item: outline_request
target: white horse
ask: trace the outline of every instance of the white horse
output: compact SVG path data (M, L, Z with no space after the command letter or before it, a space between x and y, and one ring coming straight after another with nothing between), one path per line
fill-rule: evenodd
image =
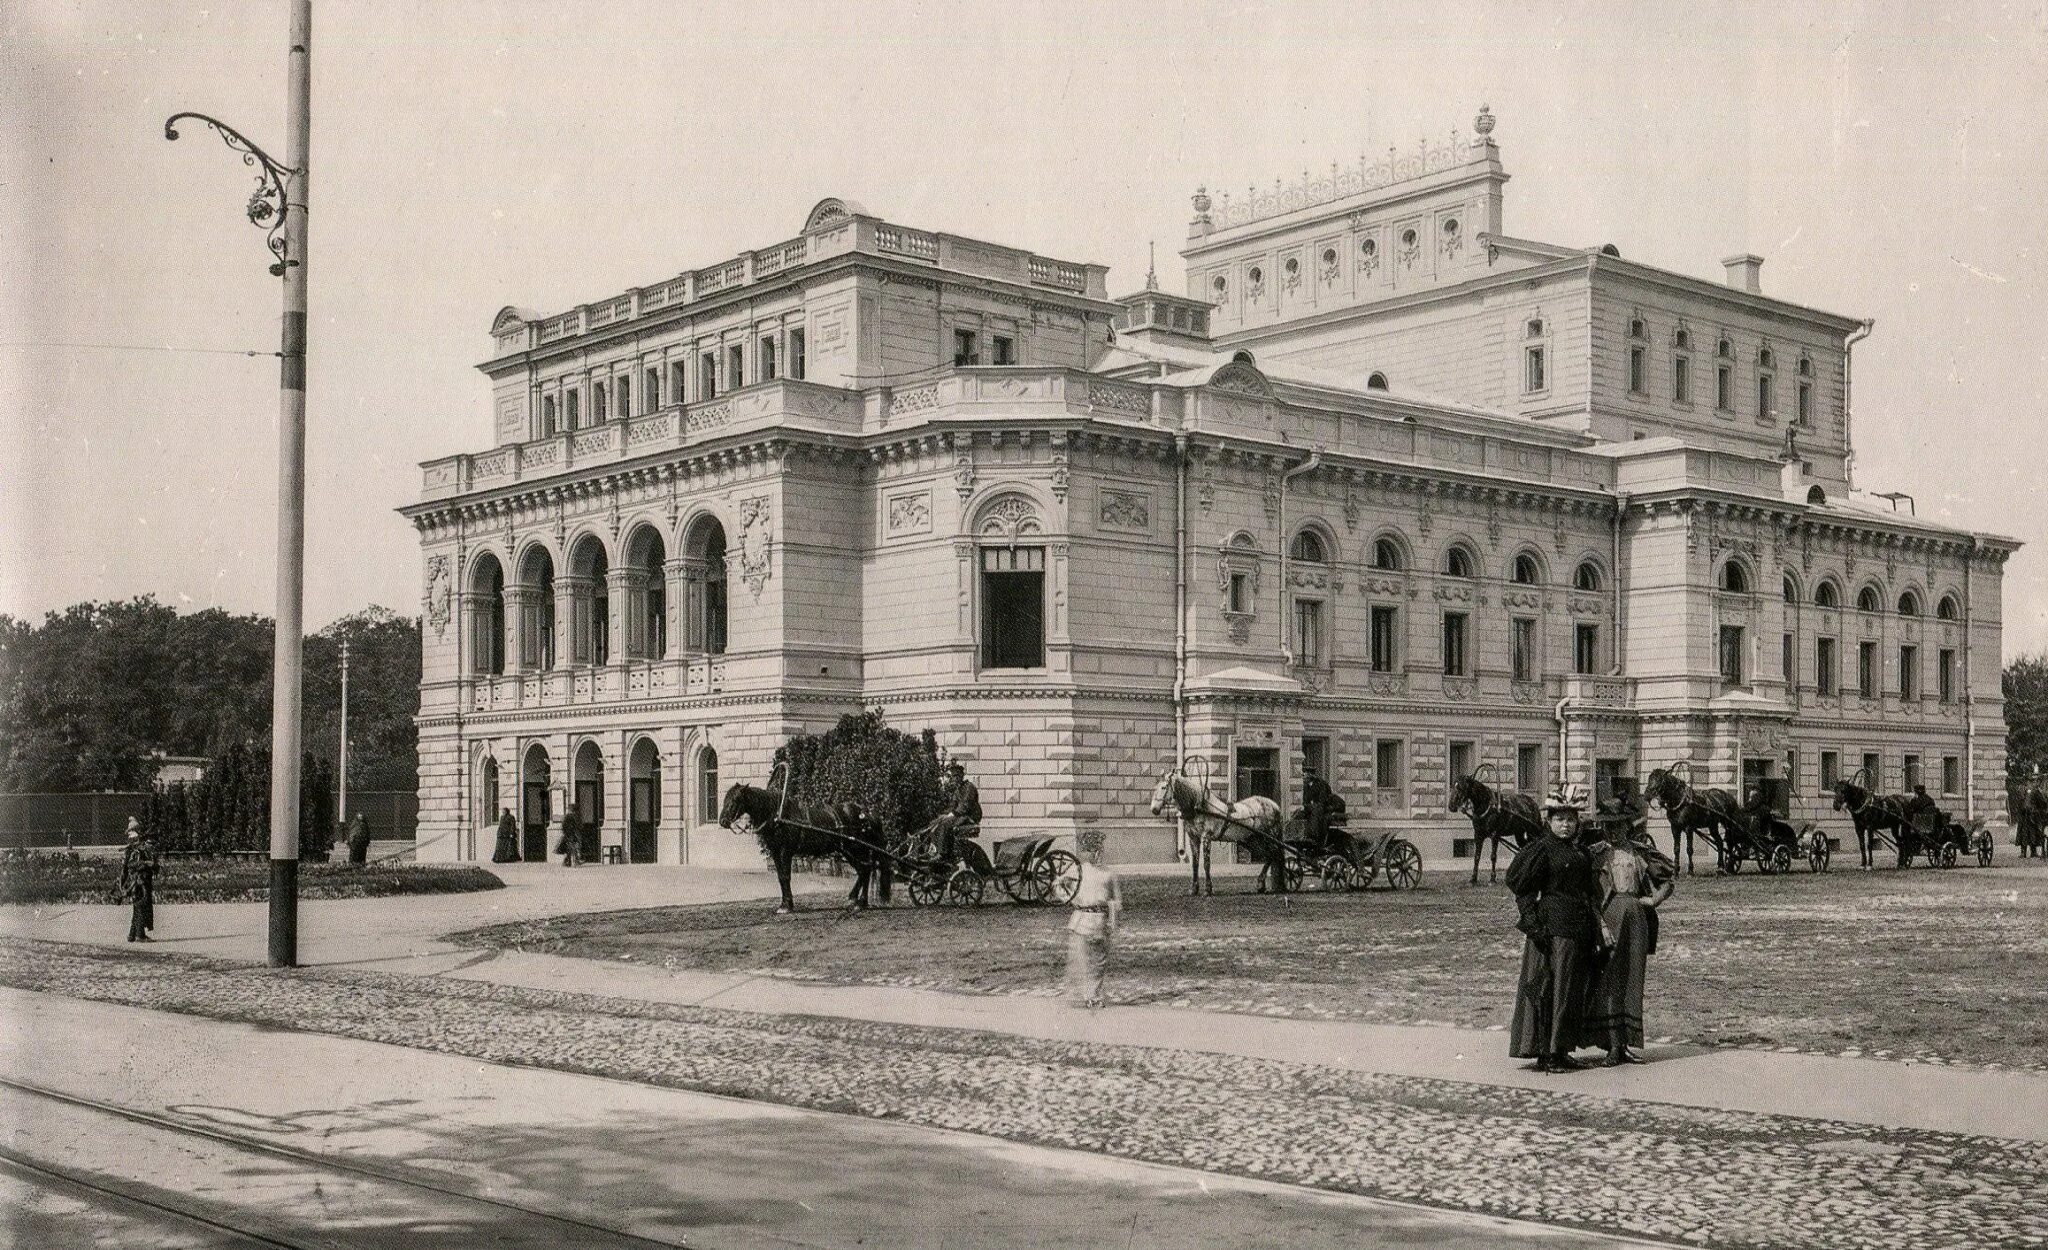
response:
M1269 876L1276 892L1285 893L1286 885L1281 807L1268 797L1254 796L1229 805L1188 780L1171 766L1164 771L1151 797L1151 812L1161 816L1170 801L1186 824L1195 841L1190 853L1191 895L1202 894L1204 885L1213 896L1213 879L1211 873L1211 843L1218 841L1248 845L1263 861L1258 890L1265 892Z

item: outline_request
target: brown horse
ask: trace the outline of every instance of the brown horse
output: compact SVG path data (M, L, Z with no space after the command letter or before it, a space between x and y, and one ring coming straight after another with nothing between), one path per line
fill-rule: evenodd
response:
M1489 882L1496 880L1499 850L1504 841L1512 852L1517 851L1531 838L1541 836L1544 831L1543 818L1534 800L1525 795L1496 792L1478 779L1476 773L1457 780L1452 790L1449 805L1451 811L1468 813L1474 832L1473 860L1470 884L1478 885L1478 869L1483 849L1490 843L1492 852L1489 868Z
M859 910L868 907L870 877L878 868L882 874L882 896L887 899L891 861L882 844L880 832L858 806L846 803L824 805L787 801L783 791L736 783L728 789L720 809L718 824L732 830L743 817L772 861L780 887L781 903L776 915L795 911L790 882L792 860L798 855L840 858L856 871L856 880L848 895L849 905Z
M1680 843L1683 838L1686 873L1694 874L1693 838L1696 833L1704 837L1714 851L1721 871L1727 871L1728 850L1733 832L1742 827L1738 804L1732 795L1721 789L1696 789L1673 768L1653 769L1646 781L1643 795L1664 809L1672 831L1674 867L1680 856Z

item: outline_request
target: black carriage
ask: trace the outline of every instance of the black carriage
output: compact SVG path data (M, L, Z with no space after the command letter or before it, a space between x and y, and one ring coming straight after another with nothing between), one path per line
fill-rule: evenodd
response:
M1948 812L1937 807L1926 809L1909 818L1911 845L1906 858L1923 855L1929 867L1954 868L1965 854L1976 856L1979 866L1989 867L1993 857L1993 838L1982 820L1974 819L1964 822L1953 821Z
M1760 779L1757 800L1741 809L1729 822L1720 850L1721 869L1730 874L1738 873L1745 860L1754 862L1760 873L1770 874L1788 872L1795 857L1806 858L1811 872L1827 871L1832 848L1826 836L1810 821L1795 829L1789 819L1790 781L1780 778Z
M941 859L932 840L924 834L912 840L901 860L911 901L916 907L944 903L971 906L982 902L990 883L1017 904L1070 904L1079 885L1080 861L1074 853L1059 845L1059 835L1035 834L992 841L985 847L976 825L955 834L951 859Z
M1328 835L1322 843L1315 842L1305 813L1298 812L1285 828L1287 887L1293 891L1312 881L1323 891L1363 891L1382 878L1393 889L1413 889L1419 885L1422 862L1419 850L1412 842L1388 830L1375 834L1354 834L1348 826L1348 815L1341 811L1333 813L1328 820Z

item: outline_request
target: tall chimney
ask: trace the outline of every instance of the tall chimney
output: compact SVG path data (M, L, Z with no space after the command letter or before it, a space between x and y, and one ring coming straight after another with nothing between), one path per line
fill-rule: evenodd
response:
M1763 258L1753 254L1741 254L1723 259L1727 285L1751 293L1761 293L1760 274Z

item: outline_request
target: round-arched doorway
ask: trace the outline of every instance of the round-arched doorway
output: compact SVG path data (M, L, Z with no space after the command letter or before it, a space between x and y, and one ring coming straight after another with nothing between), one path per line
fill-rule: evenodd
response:
M551 763L545 747L537 742L529 747L524 757L521 773L521 816L522 836L521 857L528 862L544 862L548 856L549 830L553 819L551 793Z
M604 800L605 788L603 753L595 741L585 741L577 750L574 757L572 803L581 829L582 857L585 862L595 862L599 859L602 839L601 832L605 816Z
M629 762L628 797L627 860L632 863L653 863L658 861L661 817L661 759L653 739L641 738L633 747Z

